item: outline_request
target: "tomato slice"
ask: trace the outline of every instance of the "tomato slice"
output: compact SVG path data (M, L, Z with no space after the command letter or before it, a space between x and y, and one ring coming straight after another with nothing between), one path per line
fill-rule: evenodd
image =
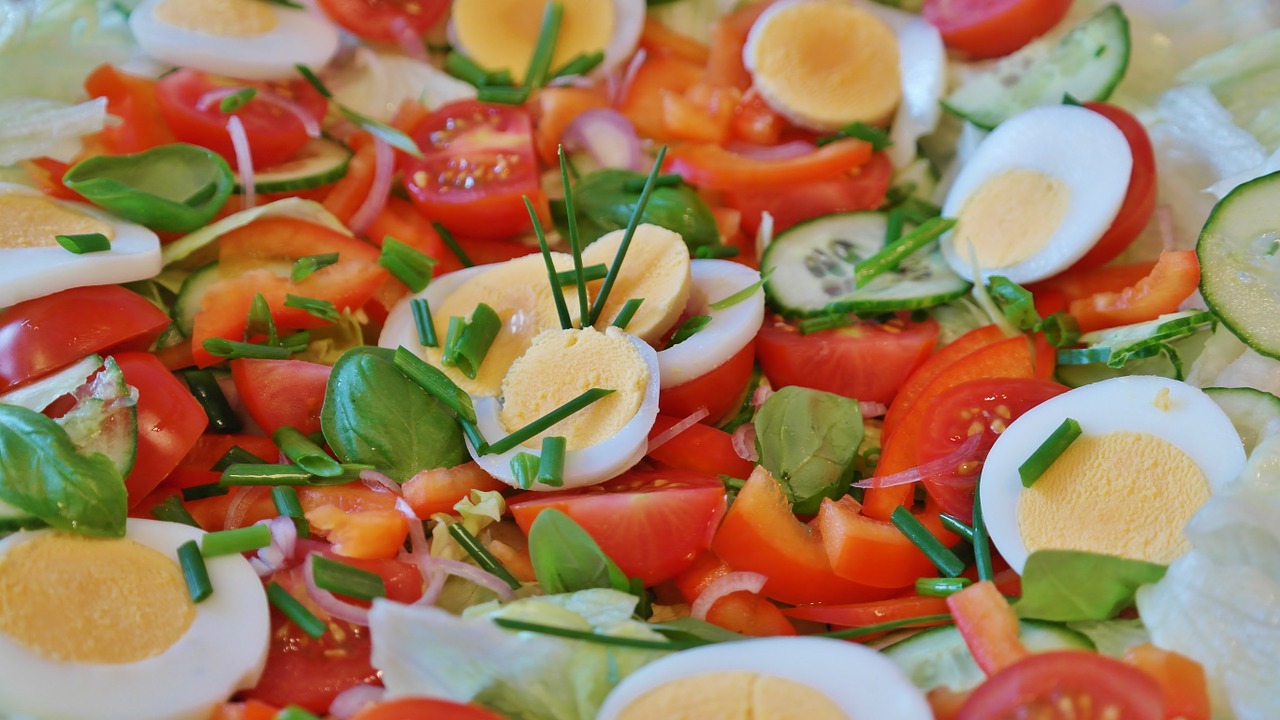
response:
M444 16L450 5L449 0L319 0L320 7L334 22L363 39L376 42L402 44L406 39L421 38Z
M717 477L675 469L637 469L600 485L563 492L527 492L512 498L508 505L516 521L527 534L536 516L547 508L559 509L584 528L627 576L640 578L648 586L669 579L692 564L698 554L707 549L717 522L725 511L725 493L723 484Z
M885 437L889 437L902 419L914 405L930 382L956 361L982 347L1004 339L1005 335L997 325L987 325L968 332L943 347L936 352L911 373L895 397L885 416L882 430Z
M976 58L992 58L1012 53L1054 27L1066 15L1072 0L925 0L922 10L925 19L939 29L947 46L967 53Z
M723 422L741 407L754 365L756 343L753 339L733 356L714 369L678 385L662 389L658 405L664 414L681 418L687 417L703 407L707 408L709 414L704 422L714 424Z
M849 173L832 179L815 181L798 186L768 190L745 190L725 193L725 204L742 211L742 229L753 237L757 233L763 212L769 212L773 219L774 233L779 233L801 222L829 213L875 209L882 205L891 182L893 171L892 165L885 153L875 153L866 164Z
M1046 720L1063 720L1083 718L1116 718L1122 720L1163 720L1165 713L1160 686L1145 673L1117 660L1091 652L1065 650L1033 654L990 677L975 690L959 711L957 720L1012 720L1016 718L1042 718Z
M298 360L238 359L230 363L232 376L241 400L249 414L269 436L282 426L290 426L305 434L321 432L320 414L331 369L329 366Z
M703 79L704 65L675 56L653 55L645 59L635 73L619 105L619 110L634 124L640 136L661 141L669 139L664 120L663 96L667 93L683 93Z
M464 236L485 239L502 239L529 229L531 224L522 197L528 196L545 224L550 218L546 195L540 188L530 115L523 108L466 100L445 105L423 118L410 133L425 157L420 159L402 155L400 161L407 189L421 211L453 232Z
M485 491L501 491L509 489L508 485L490 476L474 462L468 462L449 468L437 468L421 470L402 484L403 497L419 518L426 519L437 513L452 513L455 505L474 490Z
M197 443L208 424L208 418L202 407L184 383L178 379L153 355L140 352L127 352L114 355L127 383L137 389L138 448L134 465L126 480L130 506L136 505L172 472Z
M426 718L433 720L502 720L502 716L478 705L457 703L436 698L402 697L365 708L354 715L351 720L422 720Z
M648 457L665 465L710 476L725 474L735 477L744 478L751 473L755 464L740 457L734 449L731 435L714 427L699 423L691 426L657 447L649 450ZM683 419L678 417L659 414L649 435L650 439L665 432Z

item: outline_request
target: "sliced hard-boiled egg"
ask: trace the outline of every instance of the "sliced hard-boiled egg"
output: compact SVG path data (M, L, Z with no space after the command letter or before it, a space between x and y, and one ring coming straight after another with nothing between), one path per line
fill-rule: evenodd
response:
M518 80L524 77L532 57L549 0L454 0L448 36L455 47L489 71L507 70ZM626 60L637 47L645 20L646 4L643 0L559 0L564 10L550 65L552 71L580 55L603 52L605 57L597 69L606 71Z
M727 260L711 259L691 260L692 288L685 314L690 316L705 315L710 317L709 322L689 338L657 353L662 389L674 387L704 375L729 360L754 339L764 320L764 294L759 288L746 298L719 309L711 307L758 283L761 277L758 272L744 265Z
M141 226L123 221L89 205L50 199L32 188L0 182L0 261L0 308L73 287L129 282L152 277L161 270L160 243L155 233ZM102 234L111 242L108 250L78 254L63 247L55 240L58 235Z
M680 234L659 226L646 223L637 227L617 277L597 321L597 325L604 326L612 323L627 302L633 298L643 298L642 304L627 324L626 331L654 345L675 325L686 305L690 294L690 266L689 251ZM599 264L611 267L616 253L625 235L625 230L616 230L605 235L585 248L582 254L584 267ZM601 288L603 280L589 284L589 293L593 300Z
M1012 568L1020 573L1030 552L1042 549L1081 550L1167 564L1191 548L1181 528L1213 492L1237 476L1246 463L1243 445L1229 418L1206 393L1177 380L1153 376L1130 376L1086 385L1045 401L1015 420L997 439L984 464L979 485L983 515L994 544ZM1078 422L1082 432L1029 488L1023 486L1018 469L1068 417Z
M832 639L791 637L760 639L717 644L676 653L656 661L631 674L608 695L596 720L739 720L743 718L804 718L808 720L861 720L865 719L928 720L934 716L924 696L894 663L876 651L860 645Z
M254 686L263 670L270 639L269 609L260 579L242 555L228 555L205 560L214 593L198 605L191 602L176 553L179 544L203 537L203 531L176 523L129 519L124 539L91 538L48 530L16 533L0 541L0 678L0 706L6 714L44 718L97 718L103 720L203 720L237 690Z
M492 444L594 387L614 391L558 423L521 446L502 453L481 453L468 438L468 447L474 459L489 474L516 487L517 483L510 463L519 451L540 456L542 437L564 436L567 447L562 487L535 483L531 489L544 490L579 487L604 482L638 463L647 450L647 436L658 414L659 370L655 351L645 342L613 327L602 331L590 328L546 331L537 337L527 351L512 365L503 382L503 399L472 396L478 427L485 441Z
M753 86L773 109L802 127L829 132L856 121L888 122L901 98L898 42L893 30L876 15L845 0L783 0L762 13L752 26L743 50L743 64L753 77Z
M941 243L944 258L957 274L974 281L975 267L983 276L1002 275L1017 283L1028 283L1054 275L1084 256L1111 225L1125 197L1132 167L1132 154L1122 132L1105 117L1083 107L1062 105L1032 108L1005 121L983 140L970 160L961 169L944 202L943 215L958 221Z
M339 33L330 22L317 13L263 0L144 0L129 15L130 28L139 46L149 55L164 62L240 79L255 80L275 80L296 77L298 64L318 69L328 64L338 49Z

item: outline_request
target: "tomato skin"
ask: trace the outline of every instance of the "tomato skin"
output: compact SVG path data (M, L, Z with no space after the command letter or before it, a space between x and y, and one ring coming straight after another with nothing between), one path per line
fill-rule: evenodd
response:
M864 321L848 327L802 335L790 324L766 319L757 337L758 359L773 388L795 385L826 391L867 402L889 403L910 374L933 350L939 330L937 323L931 318L921 323L910 323L895 319L886 324Z
M232 446L238 446L269 462L273 462L280 454L274 443L267 437L243 434L220 434L206 433L199 438L191 450L182 460L180 466L203 470L210 470Z
M975 58L994 58L1012 53L1054 27L1066 14L1070 7L1070 0L925 0L922 12L924 18L939 29L946 45L950 48L968 53Z
M1126 720L1163 720L1165 713L1160 686L1145 673L1117 660L1090 651L1064 650L1032 654L990 677L972 693L957 715L957 720L1009 720L1026 717L1061 718L1079 717L1071 712L1077 704L1073 700L1087 698L1092 709L1092 717L1114 717ZM1065 712L1054 705L1062 701L1069 705Z
M405 37L423 36L445 15L449 6L448 0L320 0L319 4L324 13L338 25L366 40L398 45L403 39L401 34L396 32L396 24L401 23Z
M661 141L670 139L667 133L664 118L663 95L669 93L683 93L703 80L704 64L669 55L654 55L646 58L639 67L619 104L619 110L634 124L637 131L641 136Z
M738 456L733 447L732 438L730 434L711 426L699 423L687 428L658 447L649 450L648 457L665 465L710 476L725 474L739 478L748 476L754 467L753 463ZM684 418L659 414L649 435L651 439L671 428Z
M136 153L174 141L174 136L161 117L157 103L155 80L122 72L108 63L95 69L85 80L85 90L90 97L107 97L107 112L121 120L120 125L104 127L97 136L109 152L116 154Z
M351 720L501 720L503 717L477 705L471 704L462 704L436 698L401 697L394 700L379 703L359 711Z
M756 343L754 339L721 365L702 375L675 386L661 389L659 406L664 414L682 418L687 417L703 407L707 408L709 414L703 422L714 425L726 420L741 407L744 393L749 385L754 365Z
M724 485L714 476L667 468L663 469L634 469L601 485L560 492L526 492L513 497L507 504L513 516L526 535L538 513L548 508L561 510L586 530L625 574L639 578L648 586L667 580L691 565L700 553L709 547L712 533L725 508Z
M763 596L746 591L738 591L719 598L707 612L707 621L720 627L746 635L759 637L780 636L792 636L798 634L786 616L778 607Z
M810 182L803 185L764 191L754 190L725 192L725 204L742 211L742 225L745 232L754 237L759 227L763 212L769 212L773 218L774 233L779 233L801 222L829 213L875 209L882 205L892 180L892 164L884 153L876 152L867 163L854 171L835 178Z
M207 415L184 383L171 374L155 356L140 352L127 352L114 355L127 383L137 389L138 448L134 465L125 481L130 506L136 505L171 473L195 445L208 425Z
M282 426L290 426L305 434L321 432L320 413L331 368L325 365L298 360L236 359L229 364L238 393L249 414L269 436Z
M938 350L912 372L896 395L885 416L882 428L884 437L889 437L905 415L914 405L930 382L959 359L982 347L1004 339L1006 337L997 325L987 325L968 332Z

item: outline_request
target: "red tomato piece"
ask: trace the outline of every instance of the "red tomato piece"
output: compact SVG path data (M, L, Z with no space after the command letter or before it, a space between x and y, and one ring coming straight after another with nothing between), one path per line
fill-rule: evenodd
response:
M751 473L755 464L738 456L733 447L732 438L730 434L709 425L698 423L687 428L658 447L650 449L647 456L665 465L710 476L725 474L735 477L744 478ZM665 432L683 418L659 414L649 434L650 439Z
M708 59L706 63L706 79L709 83L746 90L752 85L752 78L744 66L743 51L747 37L754 23L775 0L766 0L762 2L749 3L721 17L712 25Z
M704 406L710 412L703 423L716 424L725 421L739 409L745 399L744 395L750 381L754 365L756 343L754 339L718 367L702 375L675 386L663 389L660 395L659 406L664 414L681 418L687 417Z
M1117 293L1099 293L1087 298L1072 301L1068 312L1076 318L1082 332L1086 332L1155 319L1160 315L1176 311L1180 304L1197 289L1201 274L1195 250L1163 252L1149 275L1132 286Z
M290 426L305 434L321 431L320 413L331 368L325 365L298 360L240 359L229 362L232 376L241 400L249 414L269 436L282 426Z
M118 154L135 153L173 142L174 136L160 115L156 94L156 81L152 79L123 73L111 65L101 65L85 79L85 90L90 97L107 97L107 112L121 121L118 125L104 127L97 135L110 153Z
M796 385L822 390L863 401L889 403L910 374L933 350L940 329L932 318L918 324L896 319L884 324L865 321L846 327L803 335L793 326L779 320L765 321L757 337L759 361L773 388Z
M336 23L352 33L366 40L398 45L408 38L421 38L446 14L450 4L448 0L320 0L320 8Z
M131 507L139 502L168 476L196 444L208 424L207 416L186 385L179 380L152 355L139 352L127 352L114 355L128 385L137 389L138 448L134 465L125 482Z
M667 157L667 172L680 174L688 182L699 187L720 190L769 190L794 187L816 181L837 178L867 163L872 156L871 145L861 140L844 139L833 142L804 155L780 160L763 160L731 152L715 144L701 143L685 143L672 148Z
M492 477L474 462L468 462L449 468L434 468L420 471L403 483L402 488L404 499L419 518L426 519L437 513L452 513L455 505L474 490L485 491L501 491L509 489L508 485Z
M704 64L668 55L653 55L645 59L635 73L619 105L619 109L634 125L640 136L662 141L669 139L664 122L664 108L662 98L665 93L682 93L703 80Z
M278 449L270 438L255 435L239 434L214 434L210 433L201 436L188 454L180 461L182 466L205 470L209 470L235 445L269 462L274 462L279 455Z
M947 46L967 53L976 58L994 58L1012 53L1054 27L1066 14L1071 4L1070 0L925 0L922 12L925 19L938 28Z
M1006 338L998 326L988 325L968 332L937 351L911 373L895 397L885 416L882 429L884 437L890 436L903 417L915 404L928 384L948 367L960 359L980 348Z
M707 612L706 619L710 623L726 629L746 635L760 637L797 635L796 630L782 610L763 596L746 591L738 591L719 598Z
M537 160L534 149L532 123L528 112L518 106L490 104L467 100L448 104L429 114L416 125L410 134L423 153L422 160L402 155L400 161L406 187L421 211L453 232L464 236L486 239L500 239L528 230L531 222L523 201L524 195L529 197L544 224L550 219L546 195L540 188Z
M1163 720L1165 713L1160 686L1147 674L1120 661L1092 652L1065 650L1032 654L989 678L975 690L959 711L956 720L1008 720L1031 717L1053 720L1086 717L1111 717L1126 720Z
M502 716L480 706L472 704L462 704L436 698L402 697L365 708L352 717L352 720L438 720L502 720Z
M892 180L893 166L884 153L875 153L867 163L854 171L832 179L810 182L803 185L769 190L748 190L724 193L726 205L741 210L743 231L754 237L758 229L763 212L769 212L773 218L774 232L779 233L801 222L830 213L875 209L882 205Z
M633 470L600 485L560 492L527 492L509 500L509 510L526 535L538 513L548 508L555 508L567 514L594 538L604 552L629 576L641 578L647 586L669 579L692 564L697 555L708 548L717 522L724 512L725 493L723 484L713 476L673 469Z

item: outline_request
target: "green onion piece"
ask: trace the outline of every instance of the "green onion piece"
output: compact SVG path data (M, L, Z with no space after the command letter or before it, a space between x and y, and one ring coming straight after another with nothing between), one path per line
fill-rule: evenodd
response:
M855 287L863 287L873 279L884 273L896 268L903 259L922 249L955 225L956 220L936 218L927 221L905 235L892 245L881 250L855 267Z
M520 105L528 100L531 91L526 87L517 87L498 85L485 85L478 88L477 95L477 100L481 102L509 105Z
M487 84L489 73L467 56L452 49L446 57L444 63L444 68L446 72L474 86L478 87Z
M560 289L557 274L541 222L529 198L526 195L523 199L543 256L547 274L553 290L552 294L562 329L571 329L573 326L564 297Z
M383 578L379 574L371 572L331 559L319 554L311 554L310 559L312 566L312 574L315 585L321 589L350 598L362 600L370 600L387 596Z
M280 346L288 351L292 354L304 351L308 346L310 342L310 331L300 331L284 337L280 339Z
M583 279L588 282L603 279L607 273L607 266L602 263L583 267ZM577 283L576 270L567 270L557 273L557 281L561 287L571 285Z
M456 343L448 341L454 339L453 322L455 318L451 318L449 338L446 342L444 358L452 358L452 363L468 378L474 379L502 325L501 319L491 307L481 302L473 311L471 319L456 336Z
M266 592L269 602L299 628L314 639L318 639L323 636L328 625L318 618L287 591L278 582L272 581L267 585Z
M305 472L322 477L334 477L342 474L342 466L331 457L316 443L296 429L289 426L281 426L273 434L272 439L283 454Z
M698 315L690 317L683 322L675 331L668 342L665 348L669 348L679 344L690 338L710 323L712 317L708 315Z
M257 524L235 529L208 533L201 540L201 552L206 557L213 557L241 553L266 547L271 544L272 536L270 528L264 524Z
M225 495L229 492L226 487L217 482L203 484L181 488L181 496L184 501L198 500Z
M234 445L213 465L212 470L219 472L234 464L266 464L267 461L246 450L238 445Z
M288 359L293 353L290 348L277 346L268 346L227 340L222 338L210 338L203 341L202 347L213 356L228 359Z
M297 705L289 705L280 710L274 717L273 720L321 720L320 717Z
M150 512L153 517L158 520L183 524L199 528L199 524L185 507L177 495L170 495L160 502L153 506Z
M542 87L546 81L559 35L564 12L564 5L559 2L549 2L544 11L541 27L523 83L526 88Z
M466 253L453 235L441 224L433 221L432 225L443 241L449 249L455 256L463 267L473 267L474 263Z
M234 93L223 98L218 106L221 113L232 113L239 109L256 97L257 89L253 87L245 87L238 90Z
M589 311L587 289L586 284L588 280L583 266L582 255L583 244L578 229L572 186L569 177L567 156L562 145L557 149L563 188L567 227L573 265L573 275L577 290L579 320L582 327L586 326L586 317ZM559 286L552 286L553 294L560 294ZM603 275L596 279L602 279L607 273L606 269Z
M579 75L585 75L599 65L604 59L604 52L600 51L589 53L579 53L564 64L551 72L552 79L568 76Z
M299 258L295 261L291 271L290 278L293 283L300 283L316 271L339 262L339 253L331 253L312 255Z
M401 346L396 349L393 359L394 365L413 381L452 410L459 419L473 424L477 421L470 397L441 371L425 362L406 348Z
M615 391L611 389L591 388L540 418L533 421L489 446L487 454L501 454L513 449L519 445L545 431L554 425Z
M1026 488L1030 488L1082 433L1079 422L1072 418L1066 418L1027 459L1020 465L1018 470L1022 485Z
M738 304L755 294L764 284L772 273L775 268L770 268L767 272L762 275L759 280L741 289L718 301L713 302L708 305L709 309L717 311L721 311Z
M110 240L104 235L100 233L85 233L87 234L55 235L56 241L65 249L75 254L83 254L110 250L111 246Z
M195 603L200 603L209 597L213 590L204 560L199 548L194 540L188 540L180 545L177 549L177 555L189 593L191 600Z
M1020 330L1031 330L1040 323L1040 317L1035 307L1033 295L1024 288L1002 276L992 276L988 281L987 287L988 293L1009 321Z
M279 340L277 330L271 310L264 296L260 293L256 293L251 302L249 310L246 316L246 324L242 339L246 342L251 342L255 337L266 336L265 344L269 346L277 346Z
M638 618L644 620L648 620L653 617L652 593L648 592L645 587L643 579L636 577L631 577L629 580L629 594L639 598L634 615Z
M698 259L722 259L736 257L741 253L740 248L730 245L705 245L694 248L693 256Z
M286 294L285 307L302 310L312 316L325 321L336 324L341 320L341 316L333 302L290 294Z
M1072 346L1078 342L1081 333L1078 323L1074 317L1063 311L1059 311L1052 314L1042 320L1038 327L1044 334L1047 341L1056 348L1064 348Z
M713 644L708 640L674 641L666 640L655 640L604 634L589 630L576 630L554 625L548 625L503 617L493 617L493 624L508 630L532 632L552 636L580 640L595 644L618 647L672 651L688 649Z
M418 250L390 236L386 236L383 241L382 249L377 263L390 272L413 292L420 292L428 286L432 276L432 271L437 261Z
M303 79L327 99L333 100L333 94L323 83L319 78L308 66L301 64L296 64L295 69L302 75Z
M888 213L886 221L886 228L884 240L884 246L887 247L897 242L902 236L906 219L904 211L900 208L895 208Z
M304 485L310 481L312 474L294 465L282 464L256 464L250 465L234 464L223 470L220 483L225 486L264 486L287 485Z
M522 585L498 559L461 523L452 523L448 525L448 532L458 543L476 562L481 568L503 580L510 587L514 590L519 590Z
M599 318L607 302L637 228L643 215L658 176L668 148L664 145L660 150L636 205L602 286L592 305L586 325L594 325Z
M835 314L803 319L798 322L798 328L802 336L828 330L837 329L855 324L858 320L855 316L845 313Z
M1062 104L1070 105L1082 106L1082 103L1075 97L1071 93L1067 92L1063 94Z
M552 487L563 487L563 480L567 442L566 438L562 436L548 436L543 439L537 475L537 480L544 485Z
M237 433L243 428L243 422L231 407L215 377L209 370L191 369L182 373L188 387L205 412L209 422L209 433Z
M625 329L636 313L644 301L644 298L631 298L626 301L611 325L625 330Z
M989 537L987 527L984 520L981 503L980 492L975 491L973 513L973 527L974 531L973 544L975 559L974 563L979 581L993 579L995 573L990 549L988 541Z
M514 86L514 79L509 69L504 68L500 70L487 73L486 79L484 84L492 86Z
M413 298L410 302L410 306L421 345L425 347L438 347L438 342L428 301L423 298Z
M945 529L970 543L974 542L975 529L952 515L944 513L940 515L940 521Z
M459 423L467 440L469 440L478 453L483 454L487 453L488 444L476 424L467 421L461 418L457 418Z
M384 142L416 158L422 159L422 154L416 143L404 133L381 122L357 112L337 102L332 102L333 106L349 121ZM311 69L304 65L298 63L295 67L305 80L323 96L332 101L334 97L332 93L315 74Z
M941 207L919 198L911 197L899 204L897 208L903 212L906 221L918 225L941 215Z
M862 122L854 122L839 129L832 135L820 137L815 140L815 144L820 147L844 138L853 138L862 140L871 144L873 151L879 151L891 146L892 142L887 132L883 129L868 125Z
M659 174L654 180L654 187L675 187L679 185L683 182L683 176L675 173ZM639 193L643 191L648 179L634 178L627 178L622 185L623 192L628 193Z
M949 614L936 614L911 618L907 618L860 627L815 634L815 636L839 639L853 639L877 635L893 630L906 627L922 627L953 623L955 619Z
M530 489L535 482L540 462L538 456L527 452L521 452L514 455L510 461L510 467L517 485L522 489Z
M466 325L466 319L460 316L454 316L449 318L444 349L441 359L443 365L452 367L456 365L456 350L461 337Z
M943 575L950 577L956 577L964 571L966 565L952 551L943 544L905 507L898 507L891 513L891 521L912 543L918 547Z
M921 596L936 597L946 597L960 591L972 583L968 578L958 577L954 578L918 578L915 585L916 593Z
M272 488L271 493L273 503L279 515L292 519L300 537L305 538L310 537L309 522L305 516L305 512L295 489L288 486L277 486Z

